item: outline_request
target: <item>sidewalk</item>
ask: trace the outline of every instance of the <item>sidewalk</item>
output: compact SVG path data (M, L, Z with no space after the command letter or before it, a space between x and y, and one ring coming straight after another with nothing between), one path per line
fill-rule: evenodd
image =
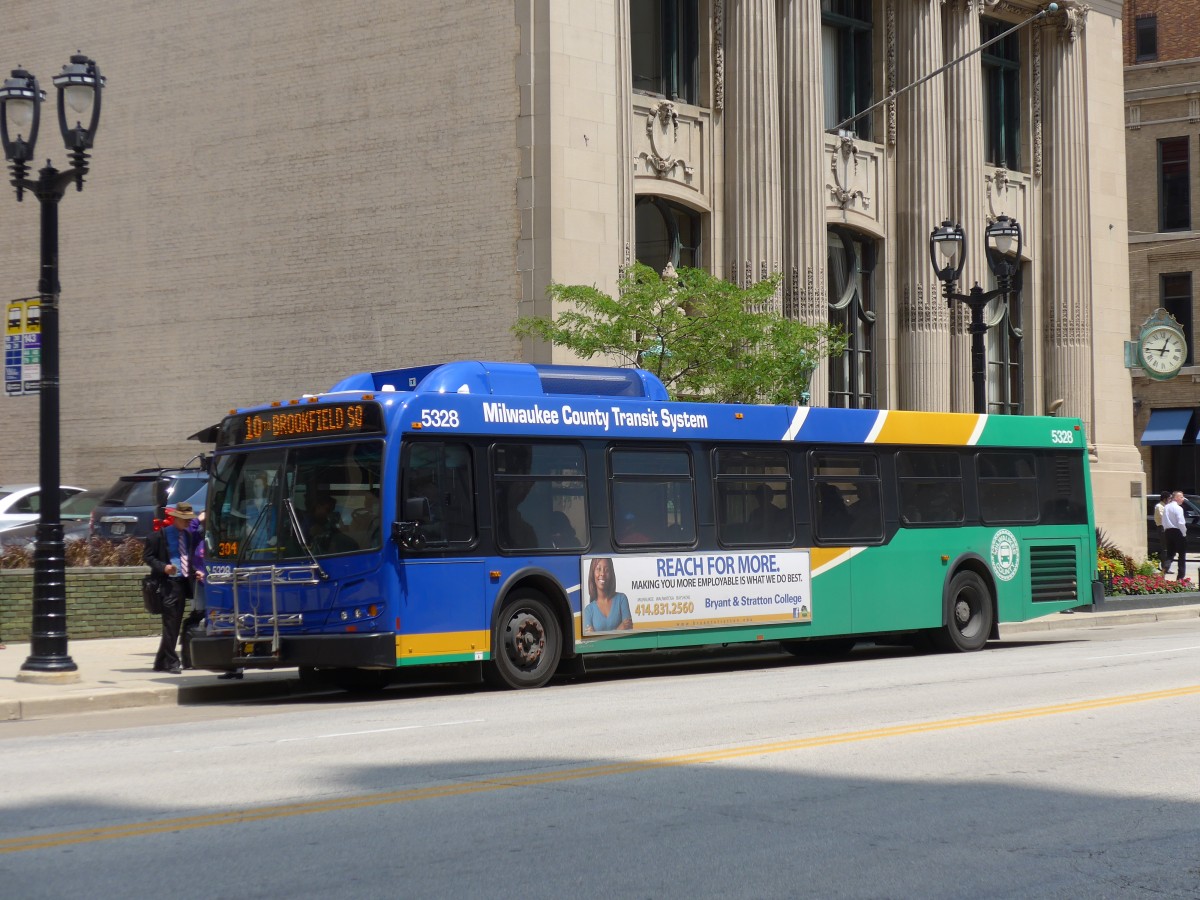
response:
M29 643L10 643L0 654L0 722L143 706L233 703L314 693L318 689L301 683L295 668L278 671L247 671L243 680L220 681L213 672L188 670L180 675L159 674L151 669L159 637L144 637L77 641L69 643L68 652L77 666L80 680L75 684L45 685L17 682L16 675L31 651ZM1002 638L1054 630L1101 627L1181 619L1200 618L1200 593L1145 597L1109 598L1101 611L1051 615L1026 622L1001 625Z
M30 652L30 643L10 643L0 653L0 722L59 715L147 706L210 703L230 703L254 699L274 698L313 692L313 687L301 684L296 670L247 672L243 680L220 681L214 672L187 670L180 676L151 671L159 636L77 641L69 642L68 653L78 668L79 681L71 684L34 684L19 682L15 678Z

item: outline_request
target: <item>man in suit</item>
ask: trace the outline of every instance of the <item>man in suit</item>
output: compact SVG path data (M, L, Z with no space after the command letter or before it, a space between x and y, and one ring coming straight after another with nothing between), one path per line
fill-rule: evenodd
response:
M186 601L192 596L196 575L193 553L194 536L188 528L196 515L191 505L185 502L166 510L169 519L147 541L143 555L144 561L160 579L163 586L162 634L153 669L178 675L181 671L180 660L176 650Z

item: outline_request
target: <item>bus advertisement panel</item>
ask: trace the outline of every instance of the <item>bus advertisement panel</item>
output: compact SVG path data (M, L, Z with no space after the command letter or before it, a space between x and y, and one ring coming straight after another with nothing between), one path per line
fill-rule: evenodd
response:
M583 613L584 635L630 630L648 631L812 621L809 552L788 550L767 552L727 552L704 554L583 557L580 582L589 586Z

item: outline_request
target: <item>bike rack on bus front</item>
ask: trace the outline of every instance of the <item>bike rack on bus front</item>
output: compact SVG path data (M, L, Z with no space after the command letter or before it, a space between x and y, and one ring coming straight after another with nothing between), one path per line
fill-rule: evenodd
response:
M280 626L299 626L303 624L303 613L279 614L278 587L282 585L316 585L322 581L320 567L315 564L292 566L267 565L235 569L229 576L213 576L212 582L232 584L233 610L231 615L220 615L212 617L213 626L233 626L235 642L234 663L250 661L263 655L255 652L256 646L265 639L263 632L268 626L270 630L270 656L280 659ZM271 610L269 615L260 615L253 612L242 613L239 586L246 587L270 585Z

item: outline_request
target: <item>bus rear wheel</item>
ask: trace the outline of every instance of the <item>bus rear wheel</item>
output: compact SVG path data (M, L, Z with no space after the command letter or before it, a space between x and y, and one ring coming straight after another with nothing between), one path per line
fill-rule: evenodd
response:
M516 591L505 603L497 620L493 637L492 662L484 671L488 681L497 686L516 689L541 687L554 675L560 660L562 649L562 633L557 617L541 595L530 591Z
M949 604L946 610L946 623L931 634L935 646L944 651L959 652L977 651L984 647L990 635L994 620L994 609L991 593L981 577L973 571L965 570L955 575L950 584L948 591Z

